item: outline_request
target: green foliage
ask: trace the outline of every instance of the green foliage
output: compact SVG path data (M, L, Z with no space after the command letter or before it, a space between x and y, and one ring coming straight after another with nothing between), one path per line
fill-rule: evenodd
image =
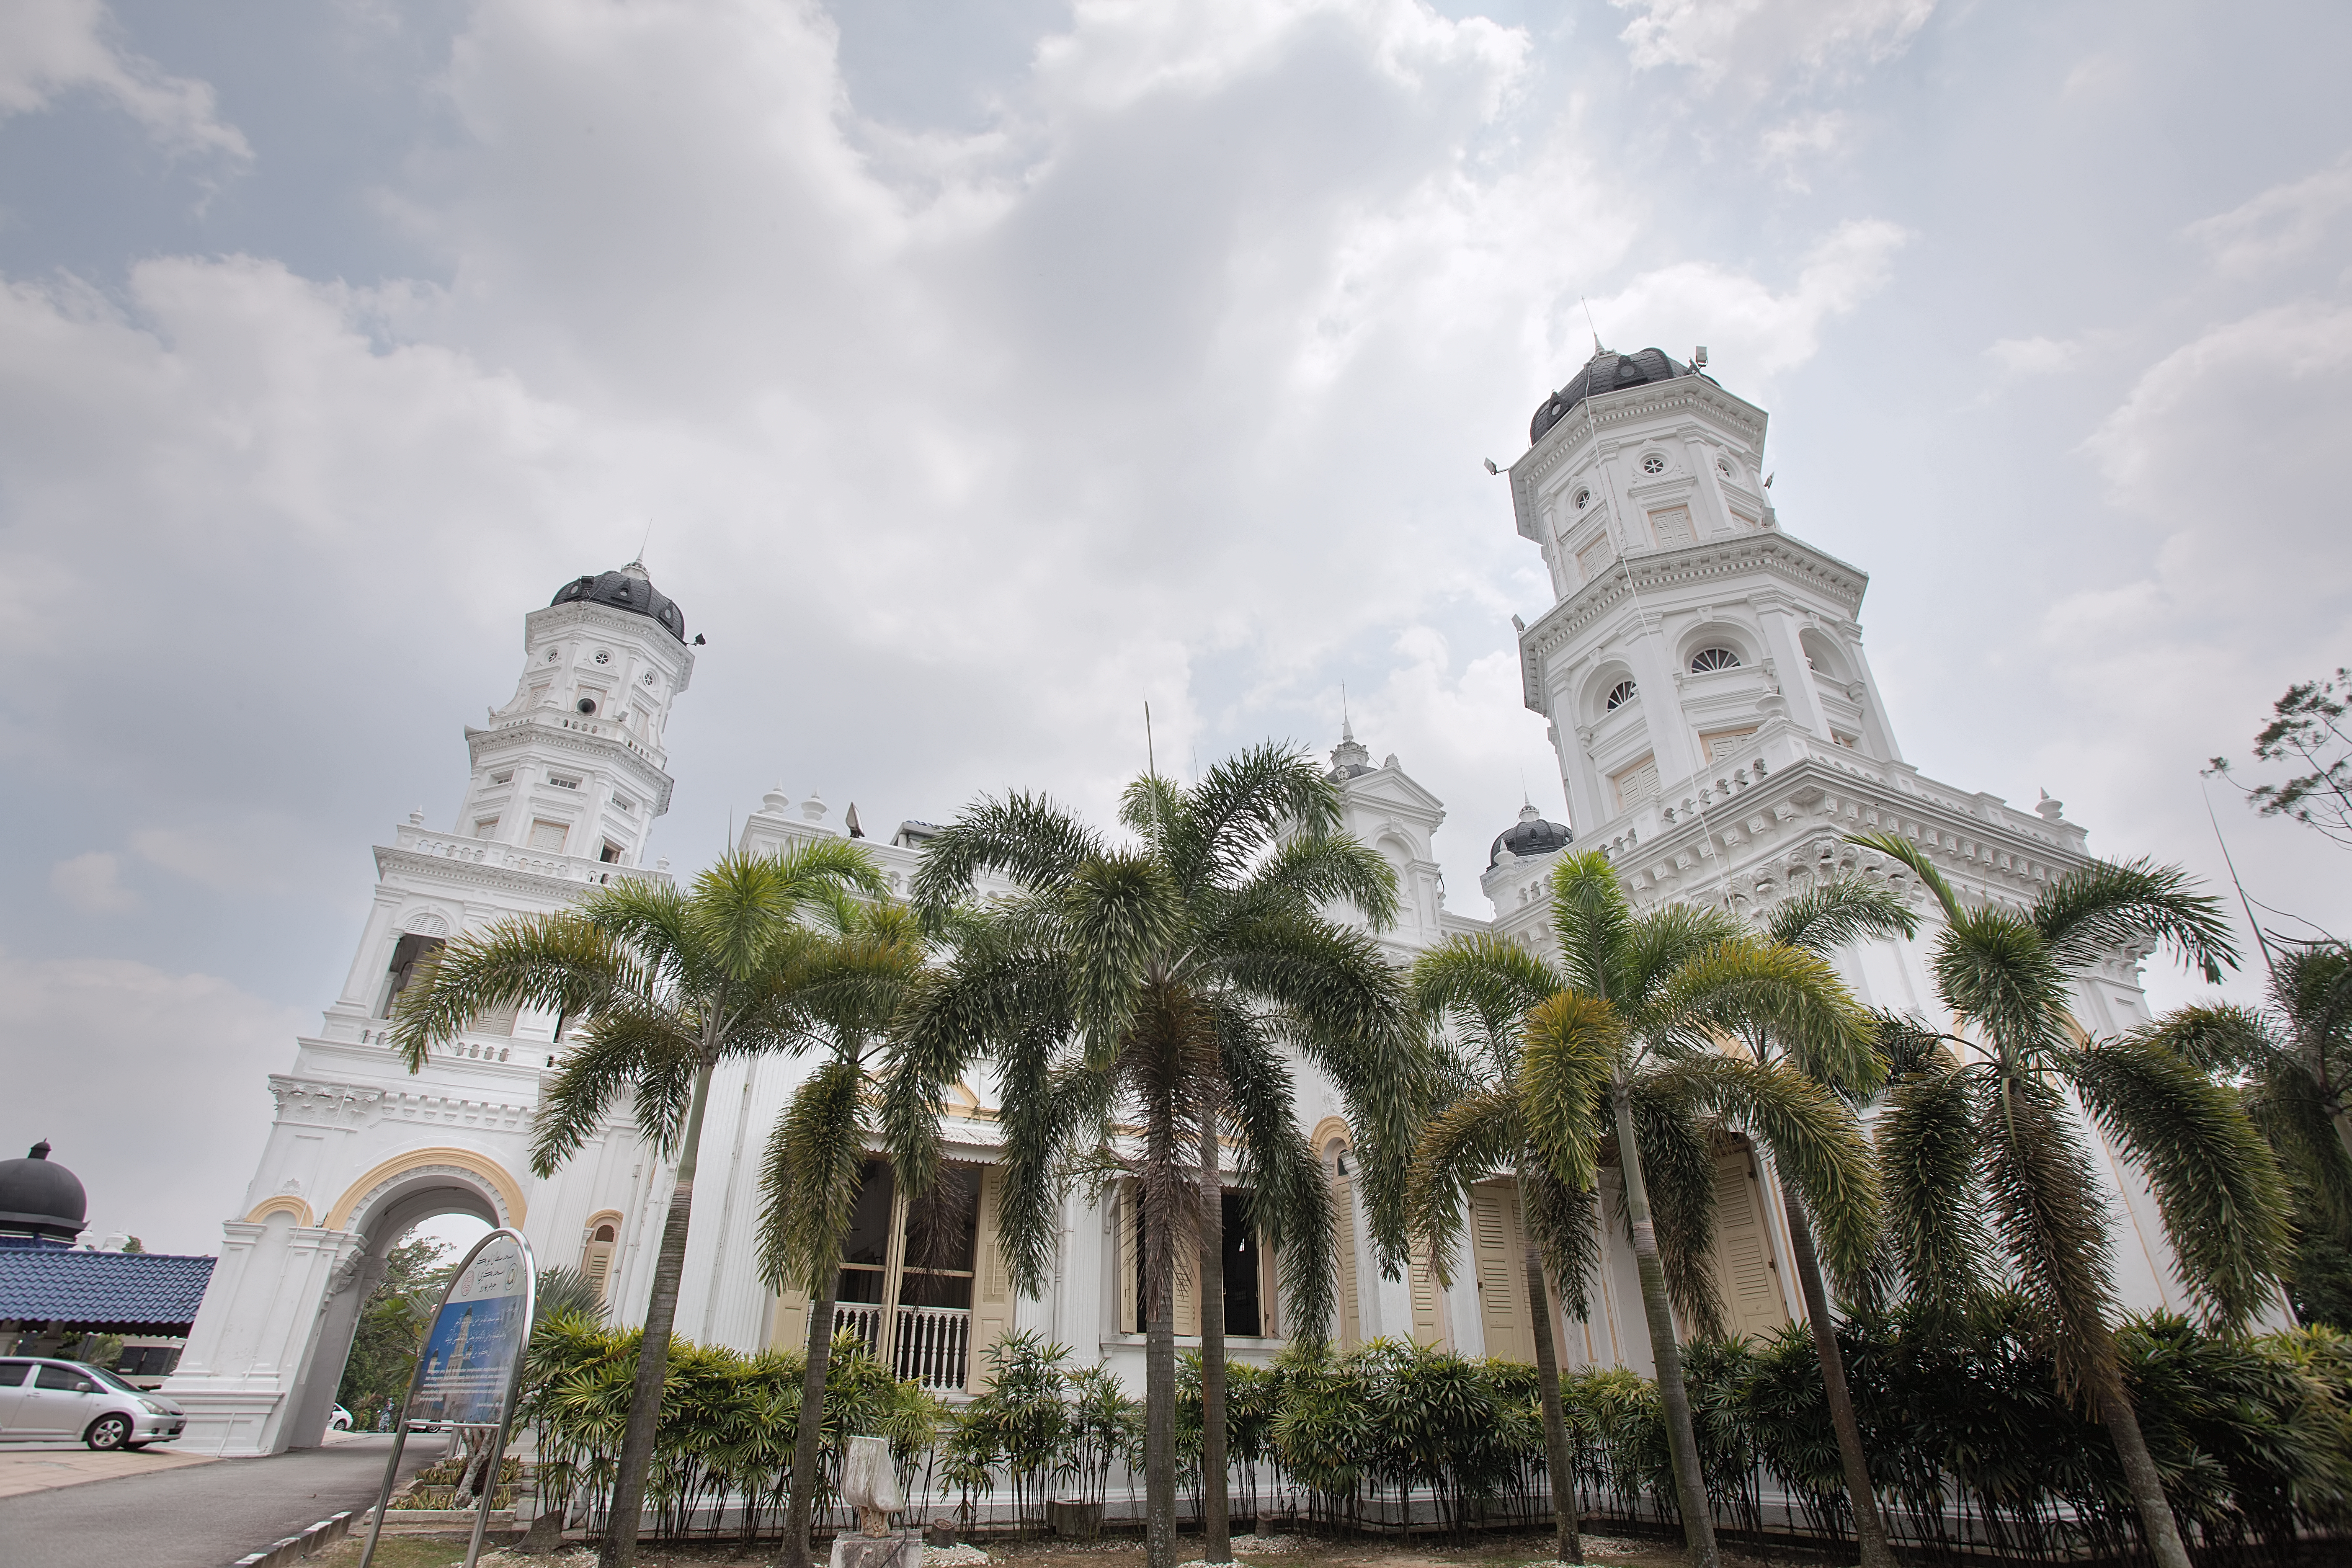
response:
M386 1405L396 1405L406 1394L431 1316L455 1264L442 1261L453 1249L442 1243L423 1237L394 1247L387 1256L384 1275L362 1305L336 1399L352 1414L355 1429L373 1429Z
M800 1354L776 1352L755 1355L677 1341L668 1360L647 1490L662 1535L718 1534L730 1520L747 1542L780 1516L793 1483L792 1464L803 1370ZM642 1336L638 1331L609 1329L575 1312L542 1320L530 1343L520 1416L535 1427L542 1507L561 1509L601 1530L608 1509ZM945 1404L913 1383L895 1380L854 1336L845 1335L832 1348L823 1413L821 1466L813 1495L819 1508L833 1506L845 1436L887 1436L908 1496L918 1492L914 1473L937 1447L947 1421Z
M2339 668L2330 679L2294 683L2274 704L2272 721L2256 735L2252 752L2259 762L2287 764L2289 777L2245 788L2251 804L2264 816L2284 816L2313 828L2335 843L2352 847L2352 731L2347 728L2347 698L2352 698L2352 670ZM2231 765L2225 758L2213 757L2209 771L2228 778Z

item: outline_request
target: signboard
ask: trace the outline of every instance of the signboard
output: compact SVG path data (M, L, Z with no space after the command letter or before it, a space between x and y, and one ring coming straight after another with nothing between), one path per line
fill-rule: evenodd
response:
M418 1425L496 1425L502 1421L530 1329L531 1266L521 1237L501 1230L484 1239L454 1276L424 1344L420 1364L407 1410L408 1420Z
M468 1472L481 1477L478 1508L464 1566L473 1568L479 1556L535 1310L535 1265L529 1244L519 1232L502 1227L489 1233L466 1258L453 1276L425 1339L399 1422L359 1566L369 1568L383 1527L408 1434L416 1430L449 1430L463 1434L468 1447Z

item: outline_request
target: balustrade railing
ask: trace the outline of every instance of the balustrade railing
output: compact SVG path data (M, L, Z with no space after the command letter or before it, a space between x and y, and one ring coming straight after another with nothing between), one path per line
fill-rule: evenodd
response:
M897 1310L891 1360L895 1375L934 1392L961 1392L967 1384L970 1358L970 1313L968 1310L901 1305ZM846 1332L856 1335L869 1350L879 1352L883 1308L879 1303L836 1303L834 1322L835 1335Z

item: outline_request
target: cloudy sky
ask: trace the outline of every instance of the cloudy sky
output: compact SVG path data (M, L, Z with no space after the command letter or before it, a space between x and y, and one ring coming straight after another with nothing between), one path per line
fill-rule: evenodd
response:
M668 734L677 796L655 848L690 868L772 784L856 805L867 824L947 816L980 790L1041 785L1099 813L1143 760L1142 702L1180 766L1271 735L1328 748L1346 682L1359 733L1446 798L1453 905L1476 914L1485 846L1521 801L1562 809L1540 721L1519 707L1508 616L1546 607L1539 563L1479 460L1517 456L1532 408L1591 352L1584 304L1612 347L1708 345L1720 381L1770 410L1782 525L1872 573L1866 637L1907 758L1941 780L2029 803L2046 787L2108 854L2152 853L2219 873L2197 766L2245 744L2286 682L2352 661L2342 432L2352 411L2352 102L2340 89L2352 11L2326 4L2003 5L1957 0L966 0L213 4L21 0L0 10L1 769L17 828L0 848L0 1147L49 1136L93 1189L93 1225L207 1251L243 1189L292 1039L340 985L373 879L369 850L413 806L446 826L466 777L460 726L512 690L522 616L573 574L646 557L709 644ZM2351 925L2341 853L2220 796L2216 805L2256 897L2339 930Z

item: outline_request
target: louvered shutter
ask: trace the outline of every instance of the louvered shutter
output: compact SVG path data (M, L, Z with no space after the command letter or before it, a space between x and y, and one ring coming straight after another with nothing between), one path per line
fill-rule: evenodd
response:
M1352 1349L1362 1343L1362 1338L1352 1180L1342 1175L1336 1179L1331 1189L1337 1270L1336 1337L1340 1349Z
M807 1293L795 1287L788 1289L777 1297L774 1303L768 1348L775 1351L799 1352L806 1349L810 1302Z
M1410 1258L1408 1271L1413 1339L1417 1343L1443 1347L1444 1340L1440 1289L1425 1250L1416 1250Z
M1118 1187L1117 1200L1118 1244L1116 1251L1118 1309L1118 1330L1121 1332L1141 1333L1146 1329L1139 1287L1140 1255L1138 1219L1139 1194L1133 1183L1124 1183Z
M1003 1168L988 1164L981 1169L976 1205L973 1302L967 1366L967 1389L975 1394L985 1392L992 1381L991 1352L1013 1327L1013 1300L1008 1271L1000 1244L999 1208L1003 1188Z
M1770 1333L1790 1321L1772 1263L1769 1242L1760 1211L1758 1182L1750 1176L1748 1158L1741 1156L1719 1163L1717 1186L1717 1263L1727 1328L1738 1335Z
M1470 1215L1475 1266L1487 1356L1525 1363L1533 1361L1533 1345L1525 1302L1524 1272L1517 1242L1516 1194L1512 1189L1498 1184L1485 1184L1471 1188Z

